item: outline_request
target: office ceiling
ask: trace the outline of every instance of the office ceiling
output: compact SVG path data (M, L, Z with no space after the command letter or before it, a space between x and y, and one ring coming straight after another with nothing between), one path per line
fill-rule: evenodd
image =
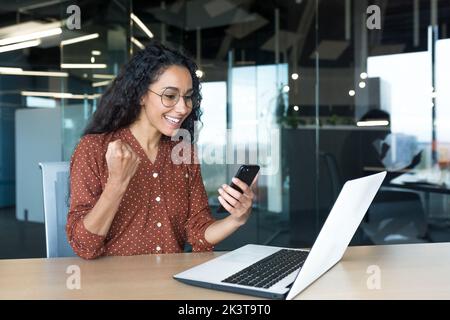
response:
M226 63L228 50L233 49L236 61L261 64L273 63L275 58L275 8L279 9L280 29L279 38L281 61L297 62L298 66L314 66L314 51L318 48L323 65L331 67L350 67L355 59L353 36L349 39L345 39L345 0L334 0L318 1L319 20L315 21L316 5L315 0L274 0L268 1L246 0L170 0L164 1L165 10L161 1L133 0L133 12L142 19L157 37L161 35L162 23L166 25L167 40L178 45L181 41L184 47L195 56L197 49L197 30L201 31L201 60L211 65ZM21 22L37 21L42 22L54 22L62 19L66 5L77 4L82 8L82 23L92 25L97 24L107 26L121 11L116 9L122 6L128 0L81 0L77 1L61 0L0 0L0 29ZM429 0L420 0L420 12L419 16L420 30L420 43L418 47L414 46L412 40L413 19L411 0L377 0L376 2L382 9L383 30L370 32L368 41L370 53L375 54L426 50L426 27L429 22ZM440 24L447 25L450 20L450 0L440 0L439 5ZM59 65L59 57L55 50L57 41L31 50L43 51L49 50L55 58L55 65ZM145 44L148 38L141 32L135 29L135 37ZM126 16L125 8L122 14ZM43 57L47 62L49 57ZM38 59L38 55L33 56Z

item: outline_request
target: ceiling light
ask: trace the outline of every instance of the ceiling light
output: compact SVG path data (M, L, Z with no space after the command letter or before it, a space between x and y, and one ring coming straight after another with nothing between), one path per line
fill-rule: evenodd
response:
M200 70L198 70L195 72L198 78L202 78L204 74L204 72L203 71L199 69Z
M45 97L57 98L62 99L96 99L102 95L99 94L91 94L93 95L85 94L74 94L70 93L52 92L47 92L27 91L22 91L21 94L23 96Z
M40 76L57 77L68 77L68 73L66 72L59 72L41 71L23 71L19 74L21 75L30 76Z
M70 39L61 41L61 46L69 45L75 43L91 40L99 37L99 33L93 33L95 34L91 34L83 36L77 37Z
M92 87L97 87L106 86L110 84L111 82L111 80L107 80L105 81L101 81L92 83Z
M23 69L19 68L0 67L0 74L5 75L11 75L32 76L37 76L58 77L68 77L68 73L66 72L62 72L42 71L24 71Z
M42 43L41 42L40 40L31 40L33 41L28 41L14 44L0 47L0 53L4 52L17 50L26 48L31 47L38 46Z
M362 80L359 84L360 89L361 88L365 88L366 87L366 83L363 81Z
M385 120L369 120L365 121L358 121L357 124L358 127L368 127L383 126L387 126L389 125L389 121Z
M297 80L299 77L298 73L293 73L291 76L291 77L293 80Z
M130 17L140 28L149 38L153 38L154 36L153 34L145 25L134 13L131 13Z
M368 75L366 72L362 72L360 75L360 78L363 79L367 79Z
M292 108L296 111L299 111L299 107L300 106L296 105Z
M24 70L20 68L8 67L0 67L0 74L16 74L23 71Z
M102 79L111 79L115 78L115 75L107 74L93 74L92 76L93 78Z
M355 96L356 93L355 90L349 90L348 94L350 95L348 96Z
M131 42L141 49L144 49L145 47L140 41L133 37L131 37Z
M32 40L38 39L51 36L57 35L62 33L62 29L60 28L55 28L51 29L22 35L14 36L0 40L0 46L27 41Z
M101 51L97 50L92 50L91 53L93 56L97 56L101 55Z
M61 64L61 69L76 69L93 68L97 68L102 69L100 68L105 68L108 66L105 64Z
M26 99L26 106L29 107L48 108L55 108L57 105L56 101L52 99L40 97L27 96Z

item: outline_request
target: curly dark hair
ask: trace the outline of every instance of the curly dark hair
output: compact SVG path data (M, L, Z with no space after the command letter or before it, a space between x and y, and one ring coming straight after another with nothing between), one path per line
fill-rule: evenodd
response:
M193 87L193 104L192 111L182 124L181 128L188 130L191 136L191 141L193 144L195 138L194 133L195 121L199 121L202 113L200 107L201 99L201 95L200 91L201 87L199 79L196 75L197 65L192 59L182 52L175 50L163 45L156 40L152 40L144 49L137 52L122 68L119 74L113 81L102 96L98 107L84 131L83 135L114 132L115 131L128 126L134 122L140 114L141 108L141 99L147 93L149 85L157 81L160 75L169 67L174 65L186 67L191 74Z

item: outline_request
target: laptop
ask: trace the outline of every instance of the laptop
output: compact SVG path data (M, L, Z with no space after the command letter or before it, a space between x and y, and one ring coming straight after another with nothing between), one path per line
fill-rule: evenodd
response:
M361 178L347 181L343 187L311 250L305 250L259 245L249 244L180 273L172 276L177 280L187 284L213 289L274 299L292 299L305 289L342 259L346 249L386 176L386 171Z

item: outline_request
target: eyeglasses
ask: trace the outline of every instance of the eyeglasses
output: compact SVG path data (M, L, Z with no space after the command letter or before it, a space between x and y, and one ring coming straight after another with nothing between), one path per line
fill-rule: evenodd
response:
M188 95L184 96L181 96L178 88L168 87L160 94L150 89L148 89L148 90L157 95L161 97L161 101L164 106L168 108L171 108L175 106L178 102L180 98L181 97L183 97L185 104L188 108L192 108L194 103L193 102L193 94Z

